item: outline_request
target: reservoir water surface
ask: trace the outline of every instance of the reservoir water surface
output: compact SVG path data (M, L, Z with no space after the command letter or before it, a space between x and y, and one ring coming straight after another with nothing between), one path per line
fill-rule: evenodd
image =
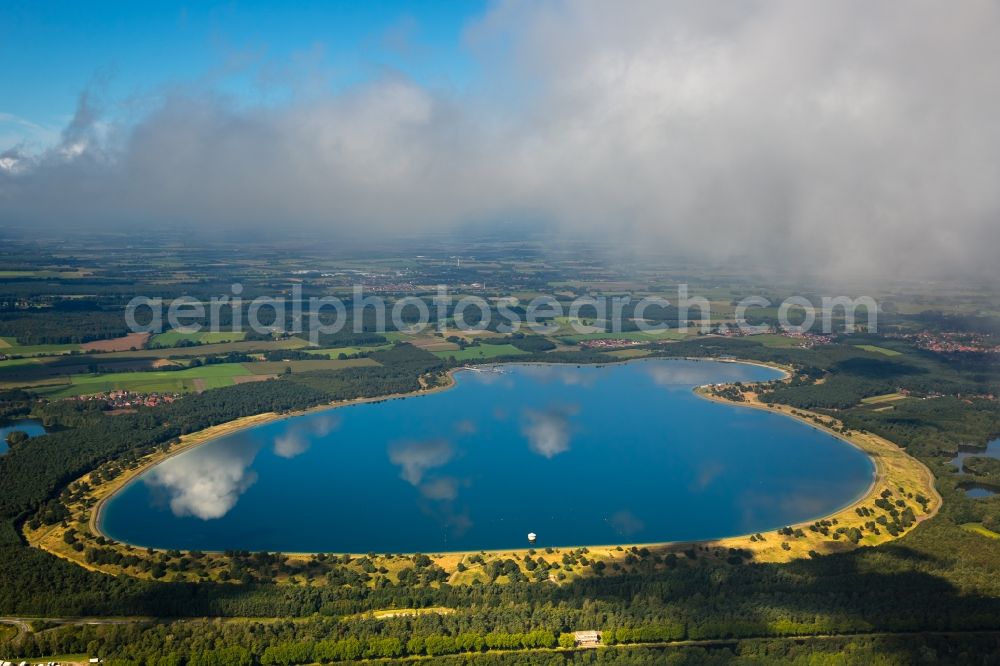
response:
M828 514L856 499L871 483L875 468L865 453L830 435L782 415L705 400L691 392L694 386L710 383L777 379L779 372L759 366L711 361L649 360L605 366L507 365L499 372L459 371L455 388L431 394L314 412L243 430L174 456L137 477L106 503L100 515L102 531L116 539L141 546L210 550L242 549L293 552L432 552L527 547L527 533L537 533L539 547L706 539L763 531Z
M38 420L26 419L20 419L12 421L0 421L0 455L5 454L9 448L6 439L11 432L18 431L26 433L30 437L34 437L46 433L45 429Z

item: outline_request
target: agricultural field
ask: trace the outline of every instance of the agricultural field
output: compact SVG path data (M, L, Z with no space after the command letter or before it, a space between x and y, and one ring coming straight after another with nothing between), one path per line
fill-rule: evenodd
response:
M577 329L584 329L585 333L599 333L604 330L599 326L604 321L586 318L564 316L554 317L553 322L560 328L553 334L559 336L580 335Z
M250 371L241 364L231 363L204 366L172 371L130 372L103 374L82 374L69 377L71 383L37 389L39 394L52 399L72 397L118 390L125 390L142 393L182 393L199 391L233 385L235 377L251 375Z
M788 348L793 348L802 346L802 340L781 335L773 334L749 335L748 339L758 342L767 347L779 349Z
M455 343L451 342L441 338L433 337L414 337L409 342L418 348L431 352L443 352L456 350L460 347Z
M965 523L960 526L963 530L991 539L1000 539L1000 533L998 533L985 527L982 523L974 522L969 523Z
M203 331L187 333L175 330L172 330L155 335L150 342L150 347L174 347L179 343L185 341L196 344L214 344L243 341L246 335L244 331L236 332L229 331L213 332Z
M320 370L337 370L354 367L368 367L381 365L372 358L362 358L341 360L334 358L330 359L304 360L276 361L268 361L242 364L251 374L260 375L274 375L279 374L290 368L293 373Z
M245 353L278 350L300 349L311 346L308 342L296 337L289 337L281 340L245 341L201 345L190 347L182 347L107 353L100 356L102 362L109 359L165 358L192 357L201 357L234 352Z
M861 404L869 405L876 404L893 402L901 400L905 400L908 396L897 392L867 397L861 400Z
M652 352L648 349L636 349L632 348L630 349L622 349L604 352L609 356L619 359L626 359L641 358L647 356Z
M40 363L39 359L34 357L28 357L26 358L15 358L0 360L0 369L22 366L36 365Z
M560 339L578 342L593 340L614 339L620 339L643 342L673 341L682 340L689 335L674 329L661 331L651 331L647 332L639 331L632 331L616 333L612 332L600 332L585 334L580 334L559 336Z
M366 347L358 347L356 346L327 349L305 350L309 353L321 357L326 357L330 359L338 359L340 354L344 354L348 356L388 349L393 346L388 344L382 345Z
M861 345L854 345L859 349L892 357L893 356L901 356L902 352L879 346L867 344L863 344Z
M41 356L66 354L80 350L80 345L74 344L53 344L31 345L20 345L15 338L7 337L0 337L0 353L9 356Z
M487 344L483 344L478 346L470 346L463 349L455 349L451 351L433 351L433 353L440 358L454 358L458 361L463 361L480 360L508 356L525 355L529 353L519 349L510 344L495 345Z
M144 348L150 337L149 333L132 333L123 337L94 341L82 344L80 347L82 352L106 352L136 350Z

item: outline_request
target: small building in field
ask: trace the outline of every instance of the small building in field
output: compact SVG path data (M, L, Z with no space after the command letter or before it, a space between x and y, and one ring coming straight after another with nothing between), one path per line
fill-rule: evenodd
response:
M595 630L588 630L584 631L576 631L574 634L576 646L581 647L595 647L600 645L601 639L600 632Z

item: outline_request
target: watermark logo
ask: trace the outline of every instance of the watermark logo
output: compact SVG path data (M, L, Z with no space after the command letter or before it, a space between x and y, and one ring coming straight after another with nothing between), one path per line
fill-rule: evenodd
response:
M157 297L135 296L126 306L125 319L130 332L159 334L169 329L184 333L252 331L260 335L277 334L300 335L316 346L325 337L348 331L355 334L396 332L415 336L430 330L443 335L491 330L504 335L526 331L547 336L568 328L577 334L638 332L661 333L666 331L750 335L776 331L804 335L829 335L835 332L877 331L878 303L873 297L823 296L817 303L803 296L791 296L777 303L762 296L748 296L715 313L711 300L691 295L687 284L678 285L674 300L655 295L636 299L630 296L582 296L569 300L543 294L524 302L513 296L484 297L476 295L453 296L446 286L439 286L434 293L393 298L365 292L363 286L354 286L349 297L303 295L301 285L293 287L290 295L243 298L243 285L233 284L229 292L203 301L186 295L170 300Z

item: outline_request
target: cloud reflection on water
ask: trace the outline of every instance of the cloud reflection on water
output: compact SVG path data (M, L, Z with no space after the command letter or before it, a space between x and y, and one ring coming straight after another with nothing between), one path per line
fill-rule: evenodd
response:
M600 368L589 368L583 369L572 367L564 367L559 365L539 364L523 365L519 370L524 374L543 383L559 383L565 386L578 386L586 388L594 386L599 378Z
M454 428L457 433L468 435L478 433L478 426L472 419L465 419L456 422Z
M454 477L446 476L427 481L419 487L421 494L428 499L452 501L457 498L460 481Z
M193 516L205 520L218 519L225 515L234 507L242 493L256 482L258 474L249 468L259 450L258 446L250 445L247 440L240 440L230 445L205 447L167 460L153 468L142 480L154 491L165 494L171 511L177 517Z
M747 491L741 494L736 503L740 510L740 531L749 531L756 525L760 525L767 517L777 512L788 515L787 523L799 522L807 517L820 515L829 510L829 502L826 488L821 488L821 484L813 483L810 489L799 488L767 495L762 491Z
M710 486L716 479L726 471L726 466L721 462L717 460L710 460L696 465L696 474L688 488L693 492L699 492L704 490Z
M393 443L389 448L389 458L391 462L401 468L400 477L417 487L428 470L445 465L451 460L454 455L453 447L448 440L441 438L423 441L405 441Z
M609 522L616 532L624 536L629 537L641 532L645 527L645 523L629 510L620 510L610 517Z
M474 525L467 508L456 510L455 503L458 498L460 488L469 486L471 482L467 479L462 479L447 475L428 477L428 473L449 463L456 453L450 441L441 438L429 440L396 442L389 447L390 462L400 467L400 477L415 487L421 493L417 505L424 514L432 517L450 537L459 538Z
M700 368L687 366L680 364L664 364L654 363L652 364L644 364L644 369L656 385L666 388L687 387L696 386L705 383L706 372Z
M648 363L641 366L657 385L665 388L692 387L704 384L709 381L718 382L744 382L753 381L759 371L759 367L740 363L726 363L721 377L718 365L707 367L699 362L692 361L690 365L678 363Z
M538 454L550 459L557 455L569 450L572 428L569 417L578 413L580 408L576 405L552 406L543 411L527 409L523 411L522 433L528 440L530 449Z
M285 432L275 438L273 448L275 455L284 458L293 458L305 452L310 446L313 439L324 437L339 428L342 422L338 415L326 414L304 419L302 423L296 424L293 420Z

